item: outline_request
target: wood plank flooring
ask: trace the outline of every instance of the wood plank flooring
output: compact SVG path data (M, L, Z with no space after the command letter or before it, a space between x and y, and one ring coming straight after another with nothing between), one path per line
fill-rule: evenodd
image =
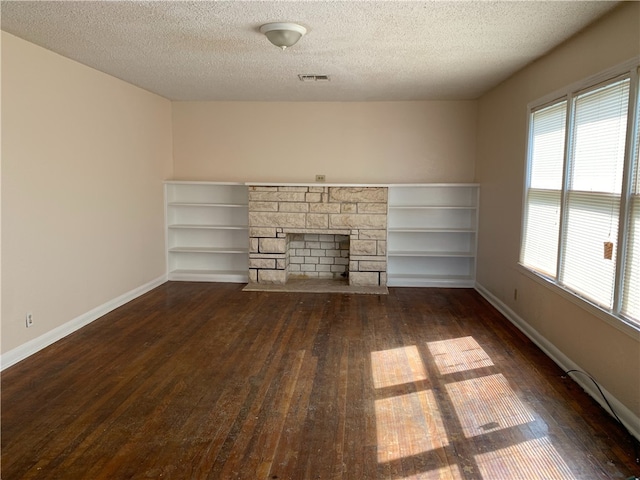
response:
M2 373L2 479L291 479L410 479L585 479L626 478L640 471L633 458L633 445L623 430L579 387L473 290L405 288L390 288L388 295L241 292L243 285L168 282Z

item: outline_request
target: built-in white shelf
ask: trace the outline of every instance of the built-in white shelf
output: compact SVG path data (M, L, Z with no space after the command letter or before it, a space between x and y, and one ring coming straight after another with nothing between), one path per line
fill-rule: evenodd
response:
M414 184L389 186L388 223L387 282L388 286L460 287L474 287L475 280L479 187L475 184Z
M248 281L248 189L243 183L187 182L165 182L167 260L169 280L234 282L243 283Z
M387 286L446 287L473 287L475 282L479 190L478 184L388 184ZM169 181L165 184L166 233L168 276L169 280L228 282L248 282L248 183Z

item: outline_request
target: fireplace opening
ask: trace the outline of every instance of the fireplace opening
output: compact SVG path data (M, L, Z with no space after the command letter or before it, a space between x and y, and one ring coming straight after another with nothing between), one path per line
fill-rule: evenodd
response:
M348 235L332 234L309 234L297 233L287 235L286 268L288 273L287 278L292 280L305 279L333 280L348 283L349 259L350 244Z

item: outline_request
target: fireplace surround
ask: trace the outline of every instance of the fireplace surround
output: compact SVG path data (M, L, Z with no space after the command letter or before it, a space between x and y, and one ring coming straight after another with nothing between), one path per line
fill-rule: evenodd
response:
M329 278L348 278L348 284L354 286L386 286L387 280L386 250L387 246L387 187L355 186L331 186L276 184L249 184L249 283L284 285L290 277Z

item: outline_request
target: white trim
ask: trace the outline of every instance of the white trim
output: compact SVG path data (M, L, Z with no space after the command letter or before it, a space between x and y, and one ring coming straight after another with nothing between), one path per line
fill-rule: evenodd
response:
M480 284L476 283L475 290L481 295L534 343L564 371L575 369L585 371L579 365L574 362L530 325L500 300ZM607 399L626 428L636 439L640 440L640 417L637 416L605 389L601 387L603 392ZM579 385L611 415L609 408L594 385L585 376L570 376Z
M0 360L0 371L5 369L21 361L94 321L115 309L157 287L167 281L166 274L119 296L47 332L42 335L23 344L1 355Z

